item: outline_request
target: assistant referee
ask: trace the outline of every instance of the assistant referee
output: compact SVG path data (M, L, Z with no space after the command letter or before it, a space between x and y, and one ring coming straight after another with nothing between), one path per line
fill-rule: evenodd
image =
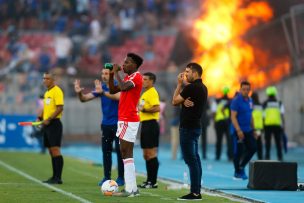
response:
M44 95L43 103L44 105L43 110L39 116L38 115L38 120L43 120L44 145L48 148L52 161L53 176L47 180L42 182L50 184L61 184L63 183L61 178L63 166L63 158L60 151L61 142L62 138L62 134L63 128L60 119L62 116L64 101L64 96L63 92L59 86L55 85L55 77L54 73L50 72L43 73L43 84L47 89Z
M159 165L157 154L159 144L159 140L160 130L158 121L160 116L159 114L160 110L160 102L159 95L157 91L154 86L156 79L156 75L150 72L148 72L143 74L143 87L145 90L141 96L140 101L139 108L140 114L141 130L140 139L141 147L143 150L143 156L145 160L146 164L147 176L147 180L142 183L139 187L142 188L158 188L157 181L157 176Z

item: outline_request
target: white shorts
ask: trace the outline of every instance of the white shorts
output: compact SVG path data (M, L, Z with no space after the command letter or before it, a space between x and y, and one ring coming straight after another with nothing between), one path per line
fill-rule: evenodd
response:
M132 122L122 121L118 121L117 128L116 136L123 140L134 143L136 141L136 137L138 132L140 122Z

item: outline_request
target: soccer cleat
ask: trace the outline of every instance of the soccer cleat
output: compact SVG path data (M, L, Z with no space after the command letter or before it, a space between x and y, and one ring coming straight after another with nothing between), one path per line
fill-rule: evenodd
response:
M133 195L136 196L140 196L139 190L135 190L137 191L133 192Z
M139 191L140 190L138 190L134 192L132 191L133 192L128 192L123 189L121 192L115 192L111 195L113 196L120 197L131 197L140 196Z
M125 184L124 179L125 178L118 177L116 180L116 182L118 185L119 186L123 186Z
M177 198L177 200L194 201L198 201L202 200L202 198L201 194L195 195L194 193L190 193L181 197Z
M153 184L149 181L147 181L143 182L140 186L139 184L138 187L143 188L149 189L152 188L158 188L158 184L157 183Z
M146 186L146 188L152 188L153 189L158 188L158 184L157 183L153 184L149 182L148 183Z
M62 180L61 180L57 178L52 177L47 180L41 182L44 182L42 183L53 184L63 184Z
M98 182L98 186L102 186L102 185L106 180L110 180L110 178L108 178L104 177L101 181Z
M141 188L145 188L145 185L149 182L145 181L141 184L137 185L137 186Z

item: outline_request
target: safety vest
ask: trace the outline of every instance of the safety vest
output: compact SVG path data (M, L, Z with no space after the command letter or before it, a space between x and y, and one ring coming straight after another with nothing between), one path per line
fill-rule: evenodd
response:
M229 108L225 108L225 104L226 105L228 101L223 99L217 104L217 107L215 117L215 122L223 120L228 119L230 115ZM223 109L224 108L226 109Z
M281 126L282 123L280 109L280 102L278 101L269 101L266 103L265 112L265 125L269 126L270 125L276 125Z
M261 105L254 105L253 108L252 116L253 116L254 125L254 129L257 130L262 130L263 128L263 109Z

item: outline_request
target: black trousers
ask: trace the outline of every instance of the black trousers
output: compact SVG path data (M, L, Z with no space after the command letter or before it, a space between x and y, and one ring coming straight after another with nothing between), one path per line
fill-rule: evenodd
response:
M102 135L101 143L102 147L103 156L104 176L106 178L111 179L112 158L113 144L114 141L115 143L115 150L117 155L118 171L118 176L122 178L124 177L124 167L121 155L119 142L119 138L117 136L116 138L117 125L101 125Z
M262 135L261 135L257 138L256 143L257 141L257 158L260 160L264 159L263 158L263 146Z
M207 126L203 126L202 129L201 143L202 147L202 155L203 159L206 159L207 157Z
M253 135L253 131L249 131L251 132L244 132L244 138L243 140L239 140L237 135L235 132L233 135L234 156L234 161L233 159L235 171L237 173L241 172L239 171L245 168L245 167L251 159L254 154L256 151L256 141Z
M282 150L282 130L281 126L277 126L271 125L273 126L266 126L264 127L265 131L265 151L266 149L265 159L270 159L270 155L271 141L272 135L274 135L275 143L277 151L277 156L278 160L282 160L283 159Z
M215 122L216 140L216 147L215 156L216 160L219 160L221 158L222 148L222 143L223 137L225 134L227 146L227 156L230 161L231 159L232 161L233 157L232 143L229 131L229 121L227 120L223 120Z

